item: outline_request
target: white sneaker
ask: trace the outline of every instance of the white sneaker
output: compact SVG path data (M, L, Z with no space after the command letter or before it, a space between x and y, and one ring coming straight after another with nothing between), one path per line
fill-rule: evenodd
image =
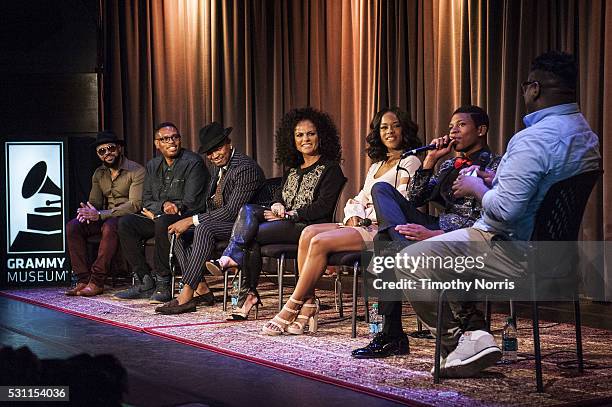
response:
M493 336L485 331L480 330L476 331L466 331L460 338L456 349L448 355L444 361L441 361L440 372L441 377L463 378L468 377L472 377L481 371L495 364L502 356L501 350L497 345Z

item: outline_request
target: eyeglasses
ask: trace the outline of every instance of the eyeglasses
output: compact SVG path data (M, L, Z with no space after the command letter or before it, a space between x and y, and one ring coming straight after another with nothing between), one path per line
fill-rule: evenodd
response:
M525 93L527 88L531 85L535 83L537 83L541 88L541 85L539 81L535 80L533 81L525 81L521 83L521 87L524 94Z
M165 136L155 139L165 144L168 144L172 142L176 142L180 140L181 138L182 137L178 134L174 134L169 136Z
M117 151L117 146L113 144L112 144L105 147L101 147L96 150L96 153L101 157L109 153L113 153Z
M380 132L385 132L389 130L390 128L393 132L393 130L398 129L402 127L401 124L397 123L389 125L380 125Z

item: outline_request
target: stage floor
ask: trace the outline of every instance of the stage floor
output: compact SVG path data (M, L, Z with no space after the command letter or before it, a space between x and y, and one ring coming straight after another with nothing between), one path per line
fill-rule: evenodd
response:
M178 406L190 403L194 405L247 407L252 406L362 406L391 407L401 404L368 395L221 354L197 348L143 333L112 326L0 296L0 343L4 346L18 347L27 346L40 358L66 358L82 353L95 355L111 353L118 358L128 372L128 392L125 397L125 403L135 406Z

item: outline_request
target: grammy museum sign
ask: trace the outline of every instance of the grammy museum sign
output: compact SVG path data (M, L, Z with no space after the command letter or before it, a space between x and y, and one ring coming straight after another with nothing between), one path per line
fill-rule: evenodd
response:
M56 137L25 141L24 138L14 139L3 139L3 162L5 170L5 198L2 209L6 216L2 243L5 271L0 280L0 286L8 287L14 286L64 285L70 281L70 271L67 253L65 230L67 210L67 187L65 139Z

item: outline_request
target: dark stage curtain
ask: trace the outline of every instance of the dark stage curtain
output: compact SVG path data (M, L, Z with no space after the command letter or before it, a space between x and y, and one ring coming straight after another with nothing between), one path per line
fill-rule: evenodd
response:
M350 178L344 199L358 191L369 163L363 153L369 121L379 106L398 105L409 111L420 127L420 136L427 141L444 133L452 110L461 104L472 103L484 107L491 116L490 144L495 151L502 153L512 134L521 129L524 110L519 83L527 78L530 61L540 53L554 48L577 54L580 70L579 99L582 110L601 139L604 171L610 173L612 121L612 5L603 0L514 1L474 0L407 1L311 0L124 1L107 3L106 17L107 37L106 110L105 125L126 138L131 158L144 162L154 155L152 130L156 122L171 120L180 127L186 147L196 149L198 128L215 119L235 128L231 138L239 149L255 157L270 177L281 173L272 161L275 128L282 115L291 108L311 105L330 112L341 130L345 172ZM584 223L584 239L612 239L610 183L607 175L592 195Z

